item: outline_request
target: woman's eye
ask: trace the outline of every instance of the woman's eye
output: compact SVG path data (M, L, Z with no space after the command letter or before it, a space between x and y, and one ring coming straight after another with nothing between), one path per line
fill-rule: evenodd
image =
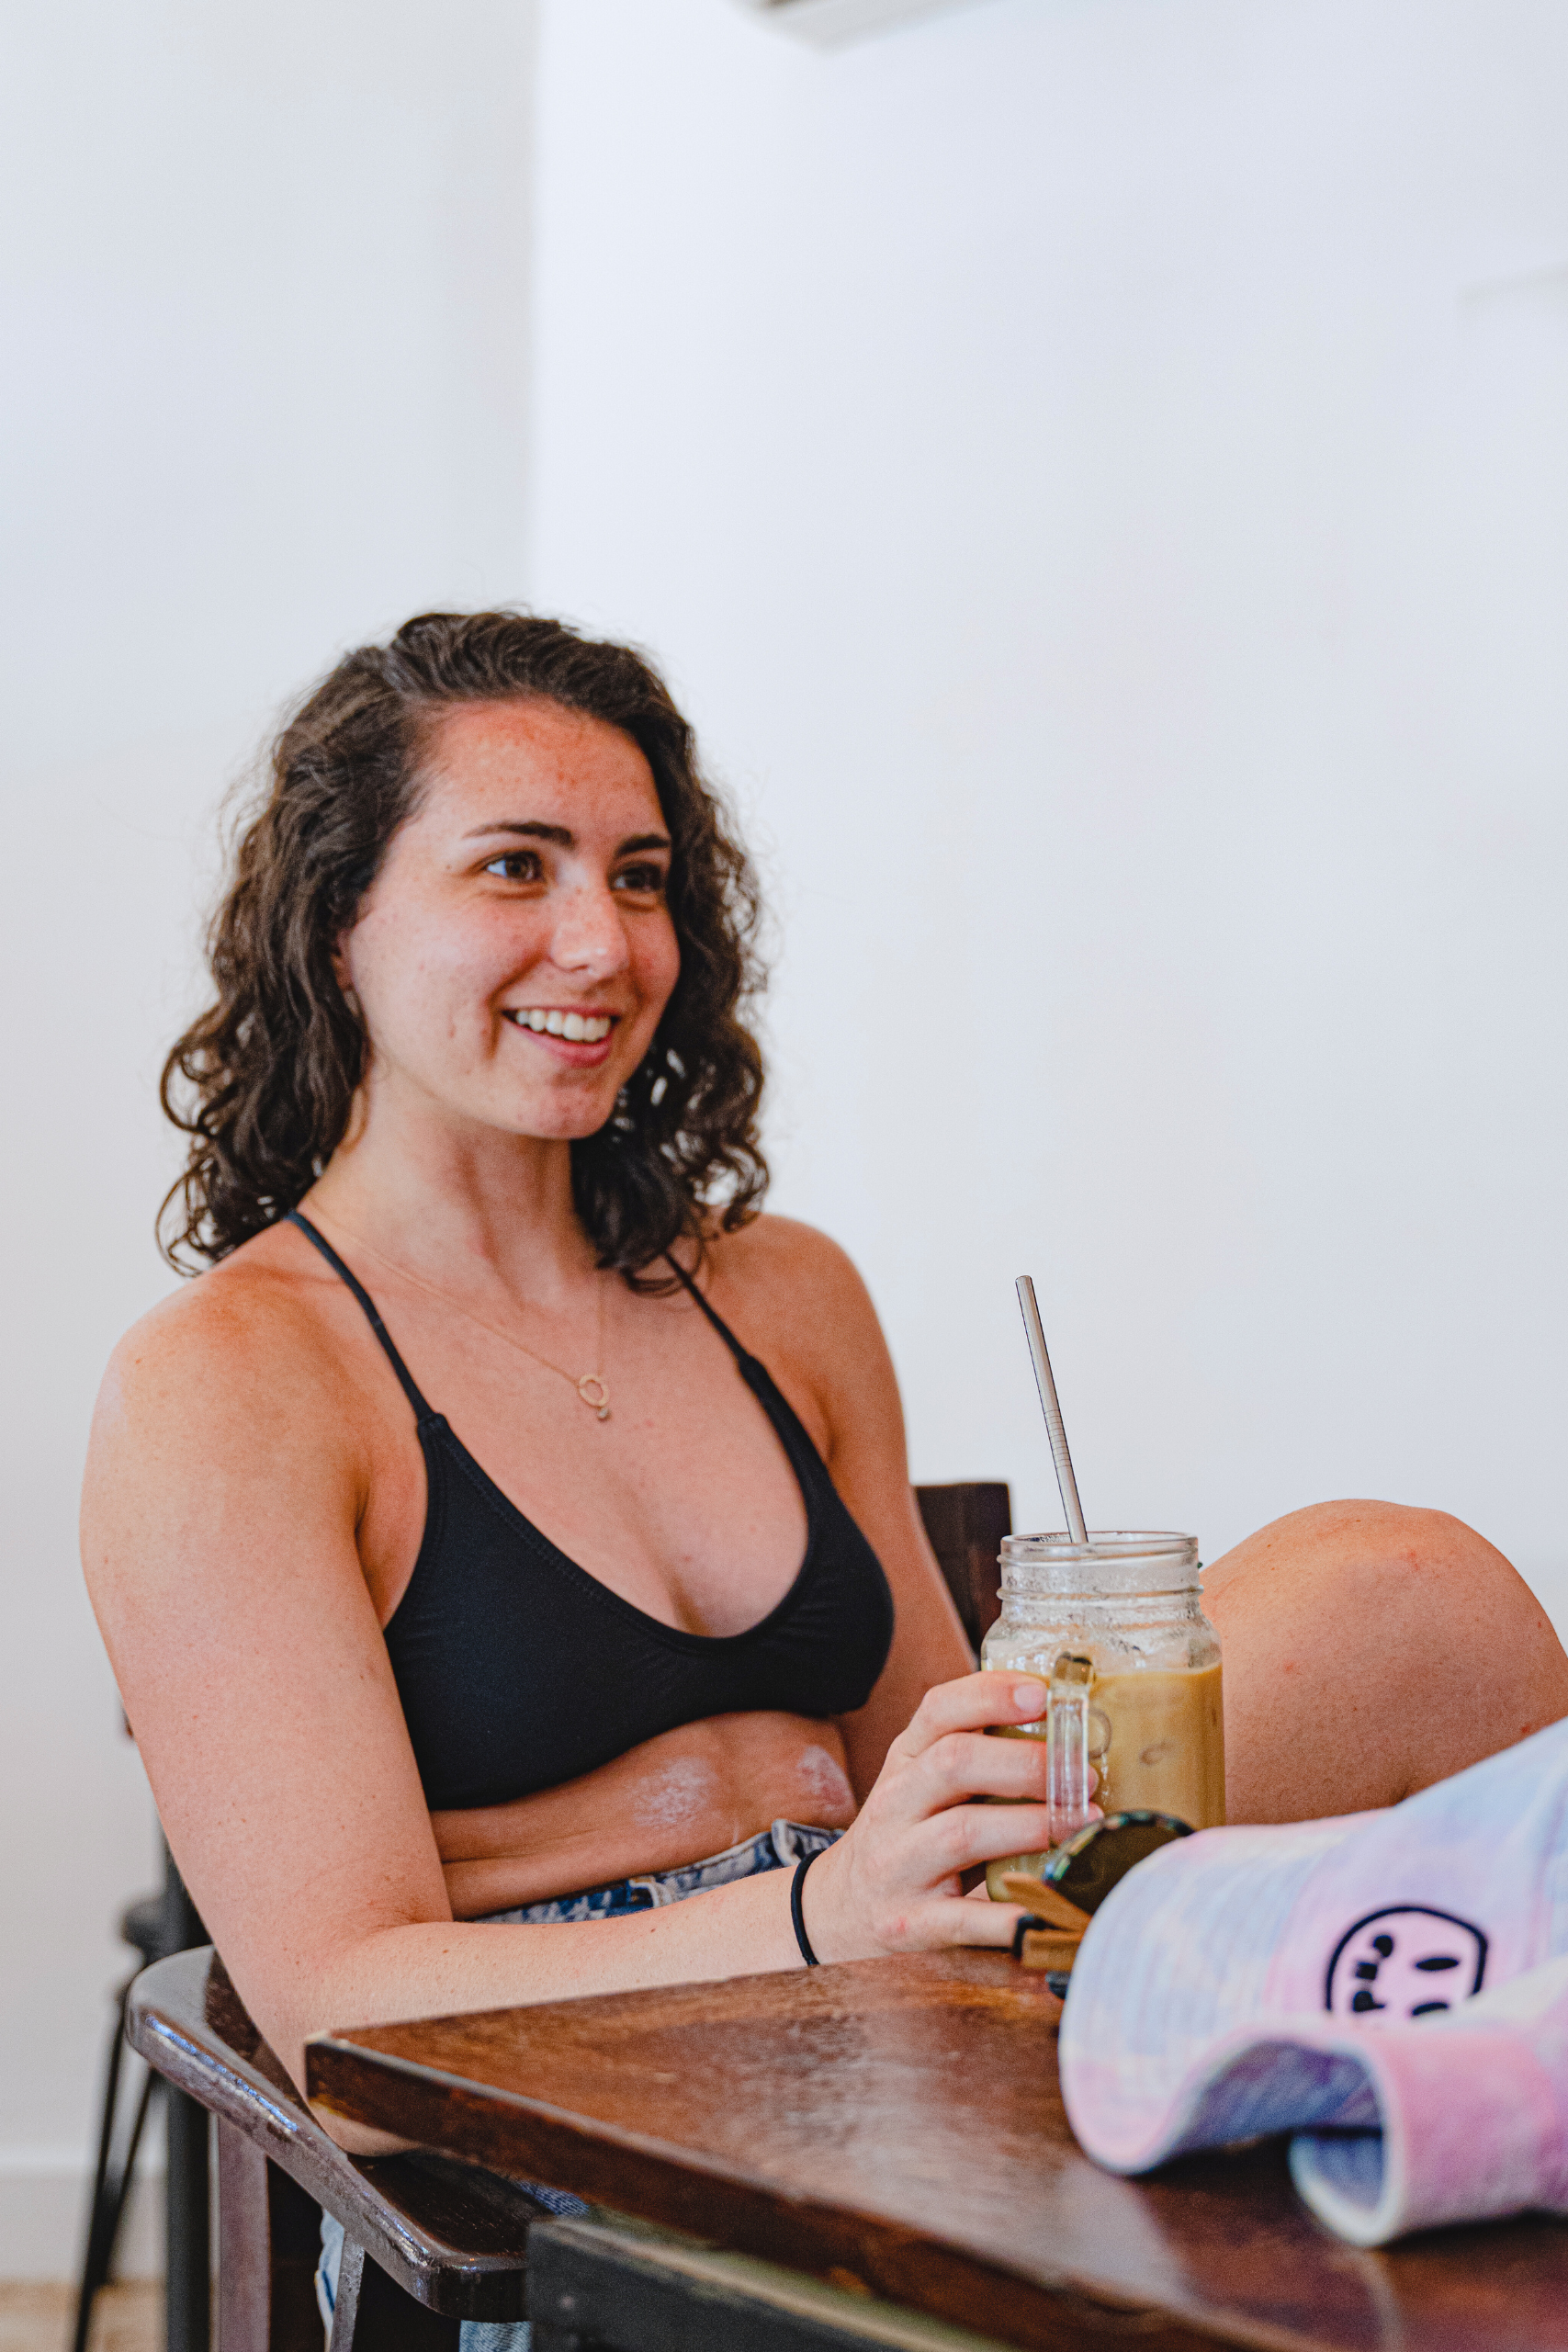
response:
M518 850L502 854L486 864L483 871L513 882L526 882L539 880L543 869L537 853L528 850Z
M663 866L648 864L635 865L621 869L615 878L615 886L617 889L636 894L656 895L664 891L667 877Z

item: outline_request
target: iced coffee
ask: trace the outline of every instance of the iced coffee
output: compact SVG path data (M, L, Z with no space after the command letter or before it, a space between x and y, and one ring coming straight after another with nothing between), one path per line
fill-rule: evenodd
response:
M1055 1837L1071 1834L1073 1807L1091 1803L1103 1813L1147 1810L1171 1815L1195 1829L1222 1825L1224 1818L1224 1726L1219 1640L1201 1611L1197 1541L1179 1534L1093 1533L1081 1546L1065 1536L1012 1536L1002 1544L1002 1612L983 1644L983 1666L1039 1676L1050 1690L1045 1715L1034 1725L998 1727L1001 1735L1045 1740ZM1038 1871L1044 1856L1040 1852L1010 1856L987 1868L989 1890L1001 1900L1000 1878L1010 1870Z

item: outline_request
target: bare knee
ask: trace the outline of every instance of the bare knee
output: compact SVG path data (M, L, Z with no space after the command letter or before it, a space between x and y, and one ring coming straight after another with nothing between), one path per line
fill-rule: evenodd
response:
M1391 1803L1568 1713L1568 1662L1540 1603L1503 1555L1464 1522L1443 1511L1359 1499L1320 1504L1272 1523L1229 1554L1206 1580L1226 1653L1227 1732L1235 1715L1235 1818L1279 1818Z
M1368 1498L1348 1498L1312 1505L1283 1516L1244 1540L1205 1571L1205 1589L1215 1594L1241 1573L1285 1574L1292 1578L1328 1573L1340 1564L1382 1564L1392 1571L1469 1563L1490 1573L1491 1563L1514 1573L1500 1553L1463 1521L1440 1510Z
M1312 1522L1312 1543L1326 1553L1354 1559L1378 1559L1393 1569L1454 1568L1467 1566L1489 1574L1499 1568L1517 1575L1502 1554L1475 1530L1450 1513L1427 1507L1404 1505L1378 1500L1351 1500L1314 1506L1302 1515Z

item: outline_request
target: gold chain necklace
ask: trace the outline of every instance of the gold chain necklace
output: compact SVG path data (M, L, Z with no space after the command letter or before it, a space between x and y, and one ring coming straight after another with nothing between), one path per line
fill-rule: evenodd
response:
M602 1424L611 1418L610 1389L602 1370L574 1375L512 1335L478 1316L446 1294L385 1256L360 1237L354 1236L360 1247L406 1281L568 1382ZM602 1364L604 1354L604 1289L602 1282L597 1290L597 1331L596 1352Z

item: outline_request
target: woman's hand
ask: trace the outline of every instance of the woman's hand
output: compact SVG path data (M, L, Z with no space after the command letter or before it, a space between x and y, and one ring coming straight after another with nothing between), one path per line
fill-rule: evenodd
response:
M1021 1907L965 1897L963 1874L988 1861L1051 1844L1044 1738L997 1739L984 1736L988 1726L1038 1723L1049 1702L1048 1686L1040 1679L992 1670L933 1687L888 1750L886 1763L852 1828L814 1863L802 1889L803 1913L813 1951L825 1962L964 1945L1010 1944ZM1025 1801L998 1807L971 1802L983 1795Z

